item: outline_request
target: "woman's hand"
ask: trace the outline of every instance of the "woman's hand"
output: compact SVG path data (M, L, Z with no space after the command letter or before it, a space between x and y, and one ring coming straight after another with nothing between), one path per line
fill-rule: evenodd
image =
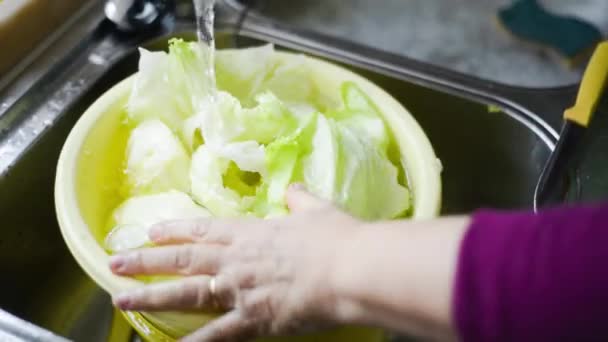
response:
M361 223L329 204L315 198L296 185L290 189L287 196L288 205L293 215L275 220L206 220L164 223L153 228L150 234L152 241L160 247L129 252L112 258L111 269L117 274L125 276L144 275L180 275L185 277L179 280L155 284L116 296L113 301L120 309L150 311L183 310L222 310L225 314L185 339L201 341L239 340L262 336L296 333L320 328L326 324L336 323L338 302L332 282L337 253Z

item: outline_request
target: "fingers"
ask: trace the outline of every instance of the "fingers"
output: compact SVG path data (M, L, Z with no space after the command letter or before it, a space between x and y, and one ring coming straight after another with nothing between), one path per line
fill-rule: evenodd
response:
M131 311L139 310L146 311L189 310L228 310L234 307L238 296L238 289L228 277L218 277L214 278L207 276L198 276L186 278L182 280L171 281L149 285L144 287L117 295L113 300L115 305L122 310ZM215 281L215 285L212 291L211 281Z
M202 341L209 342L236 341L247 340L256 336L257 326L251 319L247 319L239 310L235 310L208 324L194 333L181 340L184 342L198 342Z
M193 243L226 244L231 243L235 226L244 224L242 223L230 222L211 219L199 219L197 220L187 220L164 222L151 227L149 235L152 242L158 245Z
M185 341L239 341L253 338L263 334L271 334L279 332L273 326L281 323L276 321L274 315L275 309L271 302L271 298L276 295L276 290L272 289L260 290L244 292L245 299L239 308L214 321L209 324L185 339Z
M207 307L211 307L213 303L213 299L209 290L209 285L210 277L206 276L200 276L177 281L172 281L150 285L145 287L118 295L114 299L114 305L123 310L129 311L138 310L152 311L163 310L182 310L201 309Z
M163 222L151 227L149 234L151 241L158 245L167 245L191 243L223 244L226 245L232 243L236 234L240 231L246 230L250 227L259 226L261 220L219 220L210 218L205 219ZM322 200L307 192L303 185L299 184L295 184L289 187L286 196L286 201L289 208L292 212L302 212L330 207L330 204L326 201Z
M328 206L327 202L320 199L308 192L302 184L292 184L288 189L286 196L286 201L289 209L294 213L315 210L324 208Z
M110 266L112 271L117 274L125 276L144 275L195 275L204 274L209 275L216 274L221 266L224 254L224 248L220 246L208 245L204 247L193 245L180 245L145 249L128 252L114 256L110 259Z

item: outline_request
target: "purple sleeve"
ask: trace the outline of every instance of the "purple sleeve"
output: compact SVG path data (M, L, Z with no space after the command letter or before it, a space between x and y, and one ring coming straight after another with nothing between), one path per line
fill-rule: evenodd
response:
M454 291L454 320L461 340L465 342L490 341L608 341L608 206L553 209L540 214L481 211L473 216L472 224L462 243L457 268Z

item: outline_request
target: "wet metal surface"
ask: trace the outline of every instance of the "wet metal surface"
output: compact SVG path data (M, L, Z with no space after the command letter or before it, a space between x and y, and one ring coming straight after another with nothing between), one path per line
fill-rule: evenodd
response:
M552 87L576 83L580 77L582 68L568 69L559 58L538 47L527 45L513 38L497 25L496 14L501 7L512 4L514 0L373 0L309 0L305 1L257 0L257 6L264 15L296 27L322 32L335 37L351 40L390 52L486 79L517 86L540 87ZM608 3L604 0L538 0L541 4L554 13L579 17L592 23L608 35Z
M68 340L62 337L56 335L46 330L44 330L32 324L17 318L5 312L0 310L0 341L7 342L17 341L30 342L68 342Z

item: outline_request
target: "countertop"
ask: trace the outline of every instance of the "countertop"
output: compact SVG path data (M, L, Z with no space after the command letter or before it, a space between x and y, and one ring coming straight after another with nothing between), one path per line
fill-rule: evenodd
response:
M259 0L262 13L294 26L318 31L335 36L364 43L380 49L456 70L465 73L511 85L533 87L552 87L578 82L582 70L568 70L559 59L545 51L528 47L511 38L496 25L495 14L500 7L509 4L513 0L373 0L309 0L305 1ZM541 0L542 4L552 12L580 17L590 22L608 34L608 0Z

